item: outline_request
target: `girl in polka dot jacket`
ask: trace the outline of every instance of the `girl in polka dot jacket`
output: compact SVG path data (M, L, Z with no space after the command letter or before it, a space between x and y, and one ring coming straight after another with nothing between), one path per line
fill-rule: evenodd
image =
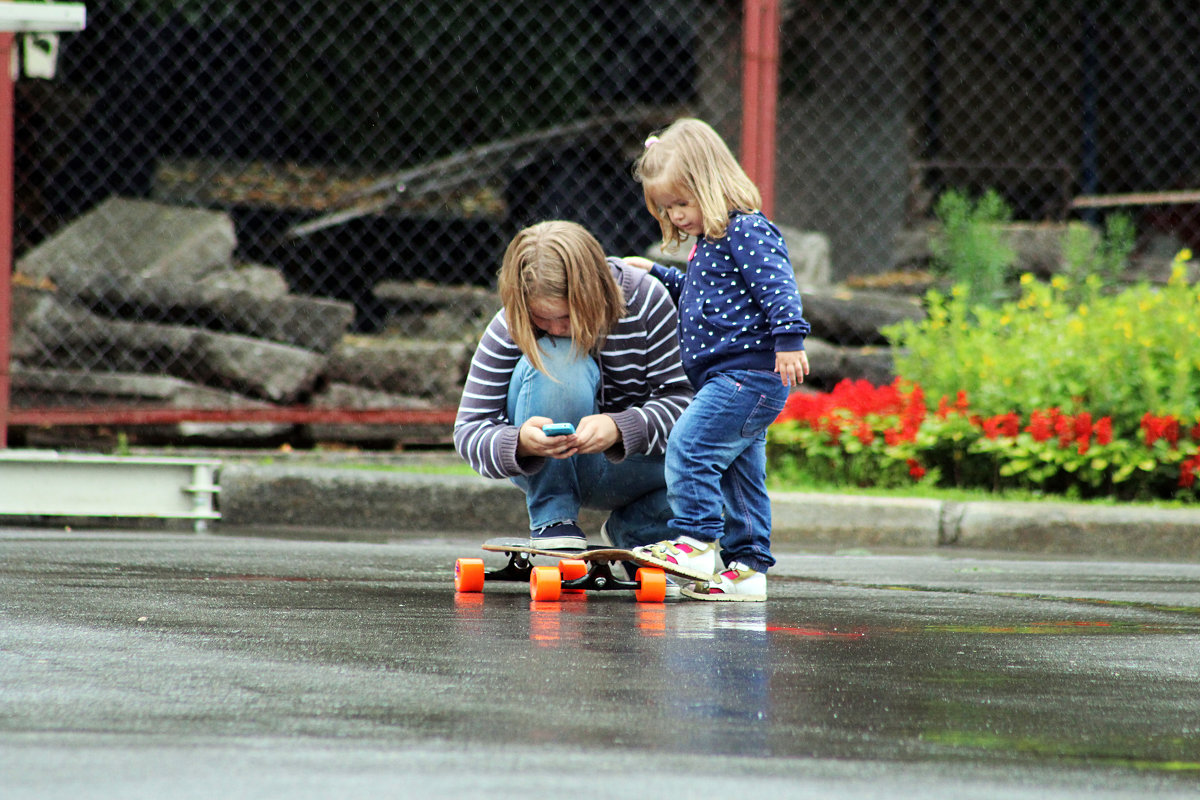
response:
M811 328L802 315L802 302L781 231L760 212L761 195L718 134L701 120L680 119L656 136L650 136L633 174L642 183L647 207L661 225L664 248L675 249L686 236L695 239L685 272L641 259L626 259L661 280L678 306L679 334L684 368L697 394L676 423L667 444L666 472L674 538L638 549L643 557L693 573L697 582L683 588L683 594L700 600L765 601L767 571L775 562L770 550L771 512L765 477L766 430L784 406L791 386L802 383L809 367L803 343ZM717 575L719 549L724 568Z

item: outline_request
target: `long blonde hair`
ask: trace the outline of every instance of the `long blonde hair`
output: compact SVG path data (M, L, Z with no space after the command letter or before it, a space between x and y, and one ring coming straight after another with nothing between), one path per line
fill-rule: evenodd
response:
M647 208L660 224L664 247L674 249L686 236L651 199L651 193L682 192L694 197L700 207L706 239L720 239L726 234L730 211L748 212L758 211L762 204L761 193L742 168L724 141L710 125L698 119L681 118L659 133L648 138L643 153L634 164L633 173L635 180L642 183Z
M531 299L566 300L569 311L571 336L574 350L580 354L595 354L601 349L609 332L626 313L625 296L613 276L602 247L591 233L578 223L554 220L537 223L518 232L506 249L498 279L498 286L512 340L536 369L545 372L529 305Z

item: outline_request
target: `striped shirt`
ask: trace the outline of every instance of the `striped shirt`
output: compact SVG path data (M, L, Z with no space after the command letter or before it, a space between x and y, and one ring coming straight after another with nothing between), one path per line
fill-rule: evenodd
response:
M596 358L602 378L598 409L614 419L622 439L604 455L617 462L629 454L663 454L671 428L691 399L693 392L680 364L676 310L664 287L642 270L611 257L607 260L626 299L627 311L608 336ZM544 465L544 457L517 457L519 423L507 417L507 396L511 376L522 354L509 335L503 308L491 320L472 359L454 427L455 450L483 477L504 478L537 473Z

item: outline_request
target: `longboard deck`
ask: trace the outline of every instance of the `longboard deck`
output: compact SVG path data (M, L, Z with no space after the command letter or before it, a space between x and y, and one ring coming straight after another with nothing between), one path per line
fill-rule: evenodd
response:
M550 550L533 547L528 539L506 538L488 539L481 547L486 551L509 553L519 553L534 556L543 556L564 559L573 559L588 562L632 562L641 566L658 568L669 574L698 581L711 581L715 577L711 574L669 563L646 558L626 549L606 547L590 548L582 551Z

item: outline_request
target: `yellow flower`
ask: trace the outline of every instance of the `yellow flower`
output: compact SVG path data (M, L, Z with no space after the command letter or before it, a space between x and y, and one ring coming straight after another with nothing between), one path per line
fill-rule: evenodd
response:
M1184 248L1177 253L1174 259L1175 263L1183 263L1191 260L1193 255L1190 248Z
M1035 277L1030 273L1023 273L1020 277L1019 281L1022 286L1025 286L1033 283Z

